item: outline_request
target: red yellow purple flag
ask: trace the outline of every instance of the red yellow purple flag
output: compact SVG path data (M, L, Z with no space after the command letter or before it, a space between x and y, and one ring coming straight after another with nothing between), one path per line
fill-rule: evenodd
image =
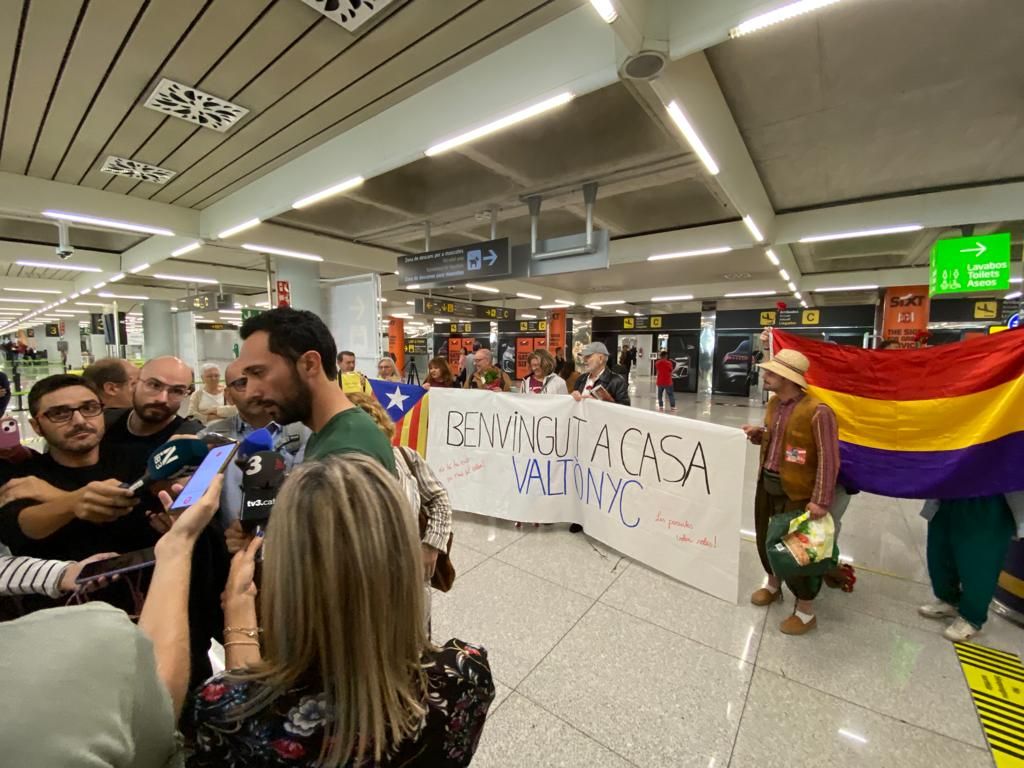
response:
M952 344L916 350L870 350L828 343L776 330L773 334L775 350L788 348L800 351L809 358L808 392L830 406L837 415L841 456L840 481L849 488L900 498L966 498L1024 490L1024 331L1011 331Z

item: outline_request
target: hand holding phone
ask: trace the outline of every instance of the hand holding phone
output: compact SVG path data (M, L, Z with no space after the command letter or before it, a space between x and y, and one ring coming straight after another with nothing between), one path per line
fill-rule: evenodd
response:
M112 579L117 576L150 567L155 563L155 552L153 547L103 559L95 559L102 556L96 556L83 562L80 570L75 580L76 584L80 585L100 579Z

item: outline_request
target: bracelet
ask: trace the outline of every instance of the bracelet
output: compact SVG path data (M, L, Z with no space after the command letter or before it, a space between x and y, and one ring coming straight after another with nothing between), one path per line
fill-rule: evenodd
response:
M243 627L225 627L223 634L226 635L230 633L237 633L253 638L257 638L258 634L262 633L262 629L258 627L249 628Z
M258 647L259 643L256 641L230 641L223 643L223 647L228 647L234 645L241 645L254 646Z

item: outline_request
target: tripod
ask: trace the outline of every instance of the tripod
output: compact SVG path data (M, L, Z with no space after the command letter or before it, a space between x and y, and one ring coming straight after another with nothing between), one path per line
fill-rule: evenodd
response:
M411 385L413 384L420 385L420 380L415 360L411 356L406 366L407 379L406 383Z

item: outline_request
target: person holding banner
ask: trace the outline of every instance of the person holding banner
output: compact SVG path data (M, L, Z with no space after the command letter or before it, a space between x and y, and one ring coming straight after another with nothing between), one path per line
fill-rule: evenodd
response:
M401 382L401 377L398 371L394 360L390 357L385 356L378 362L378 378L385 381L392 382Z
M367 376L356 370L356 357L353 351L344 350L339 352L337 357L338 367L338 383L343 392L363 392L368 394L372 392Z
M575 389L572 395L575 400L580 401L585 398L592 397L627 406L631 405L626 379L608 368L609 353L607 348L602 342L594 342L584 347L582 351L587 377L580 376L575 385Z
M555 371L555 360L547 350L538 349L531 354L528 361L532 373L521 381L520 392L526 394L569 394L565 382Z
M766 540L770 518L775 515L806 509L814 520L827 516L833 503L839 468L838 422L832 409L806 393L807 383L805 376L810 366L807 356L794 350L783 349L769 361L760 364L765 389L775 394L767 406L764 426L745 425L743 429L751 443L761 446L760 470L755 500L755 527L757 548L763 566L768 574L768 584L752 593L751 602L758 606L766 606L782 598L780 580L772 571L766 550ZM780 629L784 634L803 635L817 627L813 603L823 583L821 576L802 576L787 580L787 586L797 598L793 614L781 623Z
M423 386L426 390L432 387L455 388L457 384L446 358L440 356L432 359L428 365L428 374Z

